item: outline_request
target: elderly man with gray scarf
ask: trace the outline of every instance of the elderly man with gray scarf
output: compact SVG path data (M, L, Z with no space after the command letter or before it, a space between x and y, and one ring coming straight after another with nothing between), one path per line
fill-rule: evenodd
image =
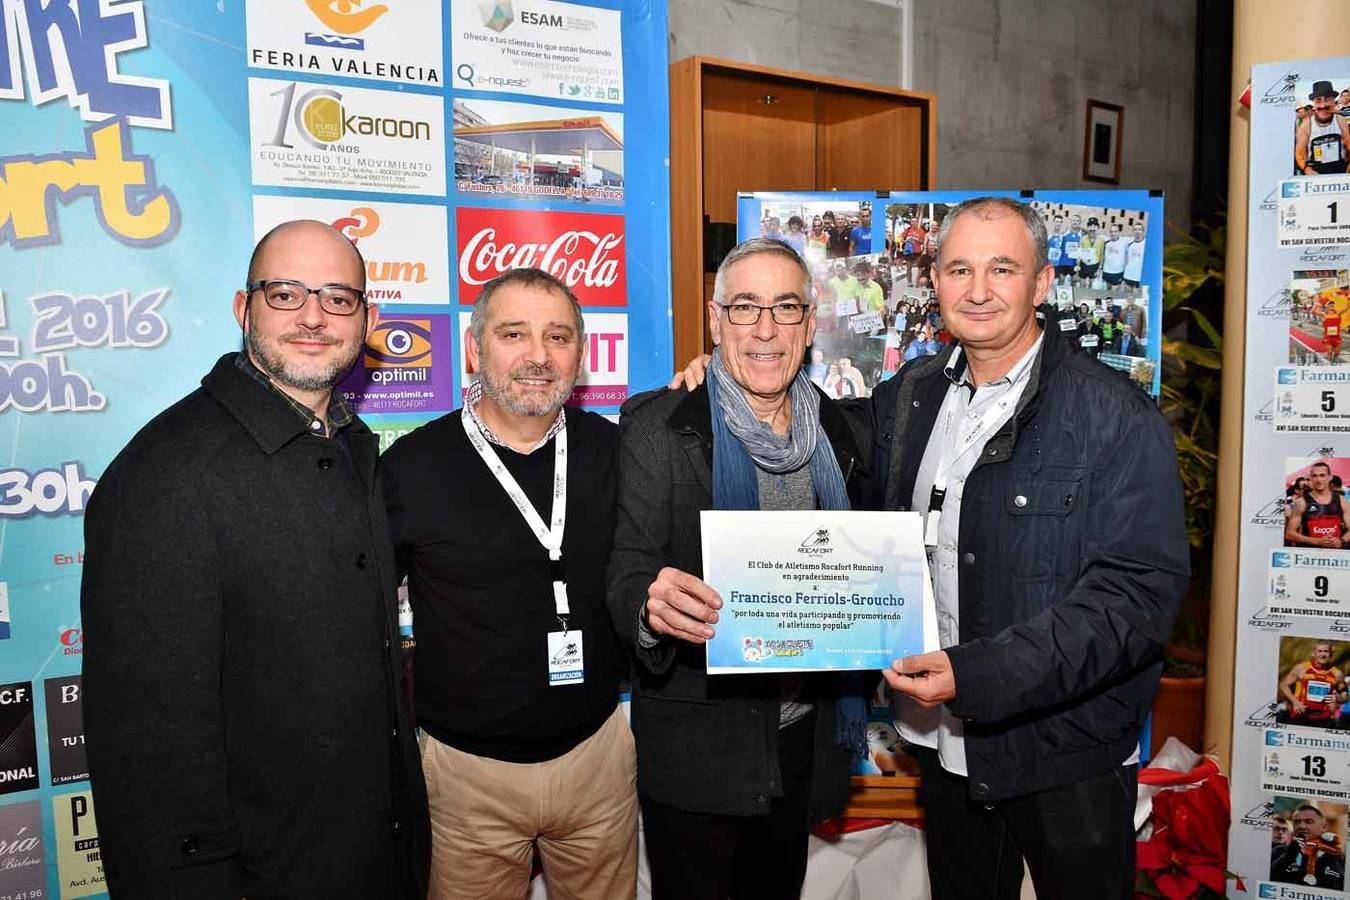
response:
M864 493L866 435L855 435L839 404L829 403L801 369L816 326L810 274L792 248L778 241L758 237L737 246L719 266L709 316L716 349L704 384L692 390L662 390L636 395L622 409L618 522L609 570L609 602L619 635L636 653L631 724L637 741L638 785L655 899L797 898L804 877L809 826L842 810L847 795L851 756L861 745L864 714L860 689L838 674L707 676L704 645L716 628L722 599L701 577L701 509L846 509L859 506Z

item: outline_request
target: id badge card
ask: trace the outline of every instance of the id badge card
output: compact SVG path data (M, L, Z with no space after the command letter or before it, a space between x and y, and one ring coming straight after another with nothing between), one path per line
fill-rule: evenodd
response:
M547 636L548 670L549 685L581 684L584 680L584 665L583 636L580 630L573 629L565 632L561 631L550 632Z

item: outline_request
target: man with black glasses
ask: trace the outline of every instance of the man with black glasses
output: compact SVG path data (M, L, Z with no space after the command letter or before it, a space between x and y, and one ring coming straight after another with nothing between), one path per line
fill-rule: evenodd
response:
M259 241L232 306L246 349L223 356L195 391L151 421L111 463L91 498L85 520L86 550L82 595L86 737L103 862L112 896L220 898L298 896L349 898L425 896L428 844L424 788L399 666L393 558L376 471L377 439L332 389L355 360L377 317L364 298L364 262L352 243L327 225L303 220L280 225Z
M720 266L708 312L716 349L703 385L691 391L665 390L638 395L624 405L621 423L617 526L609 570L609 603L620 637L637 656L631 720L637 743L638 787L655 899L796 898L804 878L809 825L842 810L847 793L851 730L835 718L841 691L838 676L706 675L704 645L717 626L721 597L701 578L700 511L712 509L849 509L861 500L864 455L841 414L800 369L815 328L810 275L799 257L780 242L752 239L733 249Z

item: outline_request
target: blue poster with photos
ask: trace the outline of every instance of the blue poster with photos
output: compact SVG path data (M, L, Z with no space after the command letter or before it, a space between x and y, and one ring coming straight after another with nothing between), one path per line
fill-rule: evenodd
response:
M218 357L242 345L231 307L256 239L281 221L306 217L330 224L354 242L366 261L366 291L382 318L340 389L381 437L381 445L457 407L471 379L462 348L464 326L481 283L507 268L536 265L567 280L580 297L591 353L571 401L613 416L628 394L665 383L671 370L666 6L639 0L575 0L555 28L511 5L461 0L324 3L301 0L83 0L5 3L0 24L0 103L6 127L0 141L0 528L0 898L71 898L105 894L81 717L83 515L90 496L111 459L148 420L194 389ZM542 66L483 47L572 46Z
M938 232L949 210L974 195L1017 198L1039 212L1047 231L1047 258L1055 273L1043 303L1048 325L1066 334L1083 352L1124 373L1143 390L1157 398L1161 384L1163 198L1160 192L1138 190L1016 191L895 191L887 195L843 192L746 193L738 200L738 240L761 236L784 241L799 252L811 272L817 303L817 329L807 372L828 395L839 398L864 397L915 356L936 354L951 341L934 284Z

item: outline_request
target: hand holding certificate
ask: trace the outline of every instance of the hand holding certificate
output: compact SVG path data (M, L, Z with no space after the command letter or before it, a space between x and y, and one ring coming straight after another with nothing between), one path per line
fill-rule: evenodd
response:
M892 661L937 648L937 630L920 517L917 513L813 510L784 512L710 511L701 512L704 582L720 594L719 620L707 645L708 674L774 671L870 670L889 669Z

